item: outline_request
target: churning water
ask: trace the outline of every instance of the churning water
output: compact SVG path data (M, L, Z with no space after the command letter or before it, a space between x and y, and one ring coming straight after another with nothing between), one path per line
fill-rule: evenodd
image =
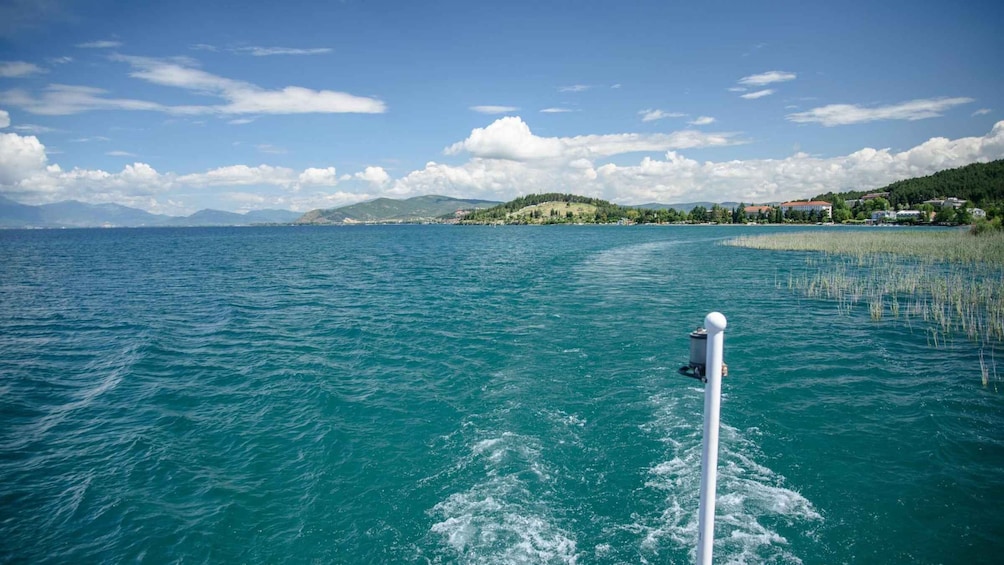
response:
M518 227L391 226L387 227L0 231L0 562L679 563L693 559L696 536L703 390L699 382L675 374L689 354L688 334L713 309L728 316L715 556L722 563L992 563L1004 553L1004 392L981 386L977 348L962 338L935 349L923 329L870 318L866 308L842 314L828 301L803 299L777 284L806 255L718 246L721 239L760 228L662 227Z

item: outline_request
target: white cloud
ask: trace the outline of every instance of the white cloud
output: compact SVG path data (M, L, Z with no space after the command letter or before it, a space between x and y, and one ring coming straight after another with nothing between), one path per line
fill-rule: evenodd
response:
M992 112L992 110L988 108L982 108L973 112L972 116L986 115Z
M385 184L386 182L390 180L389 174L381 167L377 166L367 166L364 171L355 174L353 178L366 181L377 186Z
M715 122L715 118L707 116L700 116L692 121L688 122L689 124L699 126L704 125L708 125Z
M119 47L123 44L118 41L92 41L94 42L89 42L77 44L76 47L81 48L106 49Z
M824 158L798 153L787 158L722 161L698 161L680 154L681 149L717 144L713 137L688 131L658 136L623 134L549 138L534 136L519 118L503 118L451 147L472 154L467 162L454 166L432 162L394 181L379 167L370 167L350 178L373 181L373 194L330 190L340 179L334 167L298 170L272 165L232 165L189 174L163 173L144 163L133 163L116 172L86 169L63 170L58 164L49 164L46 150L36 137L7 133L0 134L0 193L20 201L35 204L73 199L94 203L113 202L162 213L191 213L190 204L208 194L227 195L240 206L273 207L303 210L341 206L379 196L405 197L421 194L446 194L502 200L533 192L548 192L564 186L575 192L627 204L656 201L668 203L699 200L761 202L810 197L825 192L851 189L872 190L897 180L930 174L947 168L1004 158L1004 121L998 122L987 135L955 139L933 138L902 152L867 147L847 155ZM664 148L660 157L647 156L629 165L604 161L608 156L660 146ZM736 143L727 133L721 143Z
M612 89L618 89L622 88L622 85L619 83L615 83L617 84L613 84L609 87Z
M170 106L140 100L105 98L107 92L101 89L83 86L49 85L38 98L22 90L12 90L0 93L0 102L19 107L36 114L49 115L66 115L95 110L132 110L155 111L179 115L218 114L291 114L314 113L382 113L386 111L385 103L377 99L328 90L315 90L294 86L290 86L277 90L267 90L247 82L220 77L175 60L170 61L141 57L113 55L111 59L128 63L134 68L131 76L156 84L175 87L221 98L227 103L210 106Z
M645 122L653 121L668 118L677 118L687 116L683 113L673 112L668 112L658 109L647 109L638 112L638 114L642 116L642 121Z
M45 167L47 159L44 147L35 136L22 136L12 133L0 133L0 186L9 185L16 183Z
M17 78L47 72L46 70L31 63L20 61L2 61L0 64L0 78Z
M727 90L731 92L744 92L748 90L747 88L743 87L731 87L727 89Z
M519 107L496 105L480 105L469 107L473 111L485 114L498 114L514 112L519 110Z
M555 107L551 107L549 108L545 108L540 110L541 113L567 113L575 111L567 108Z
M254 122L256 120L253 118L239 118L230 120L226 123L234 125L242 125Z
M752 75L741 78L738 82L743 85L757 87L763 86L774 83L790 81L796 79L797 75L794 73L782 71L769 71L764 73Z
M39 115L67 115L96 110L126 110L169 111L170 109L157 103L128 99L105 98L106 91L98 88L52 84L45 88L40 97L35 97L22 90L10 90L0 93L0 102L21 108L31 113Z
M590 89L593 86L587 85L578 84L572 85L559 87L559 92L571 92L573 93L582 92Z
M55 65L66 64L73 62L74 58L67 56L60 56L58 57L52 57L47 59L48 62Z
M674 149L733 145L741 143L730 133L707 133L691 130L680 131L667 134L623 134L591 135L557 138L547 138L534 135L520 117L513 116L499 119L486 127L473 129L469 137L446 148L443 153L450 155L466 152L476 157L519 161L587 158L645 151L664 151Z
M8 111L0 110L0 128L4 128L9 127L11 123Z
M136 157L137 155L133 153L121 150L106 151L106 155L110 156L121 157Z
M295 183L296 175L292 169L261 164L255 167L244 165L236 165L220 167L206 172L184 175L177 178L178 183L195 186L234 186L267 185L285 187L291 187Z
M458 167L432 162L396 181L388 193L398 197L426 194L461 194L468 197L507 200L521 194L553 191L555 186L575 186L574 192L627 204L657 201L667 203L696 200L762 202L811 197L826 192L852 189L873 190L898 180L931 174L943 169L1004 158L1004 121L1000 121L986 136L955 139L933 138L906 151L895 153L887 149L864 148L848 155L824 158L799 153L783 159L763 159L740 161L697 161L670 150L662 158L645 157L638 164L625 166L582 158L568 161L508 160L475 157Z
M798 123L819 123L827 127L863 123L882 120L905 120L912 121L942 116L943 112L956 106L974 102L972 98L959 97L953 98L918 99L891 105L869 108L848 104L834 104L816 108L806 111L787 115L787 120Z
M741 98L748 99L758 99L775 93L775 90L771 89L765 89L741 95Z
M307 48L267 47L253 47L241 47L232 49L234 52L243 53L248 53L254 56L293 55L309 55L326 54L332 52L332 48Z
M297 178L298 184L302 186L334 186L339 182L335 166L326 168L307 168Z

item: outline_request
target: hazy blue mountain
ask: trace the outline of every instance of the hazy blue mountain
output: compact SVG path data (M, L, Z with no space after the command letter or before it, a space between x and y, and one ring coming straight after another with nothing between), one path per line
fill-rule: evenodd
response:
M277 223L290 223L300 217L301 213L284 210L261 210L240 214L216 210L202 210L189 216L181 217L154 214L141 210L116 204L88 204L74 200L36 206L22 204L0 195L0 228L39 228L118 227L189 226L226 226Z
M292 223L300 217L302 213L283 210L266 210L250 211L243 214L211 209L204 209L186 217L177 217L170 220L170 225L177 226L246 226L260 224Z
M302 216L302 213L278 209L265 209L263 210L257 210L246 212L243 216L253 223L292 223Z
M250 225L251 223L244 215L230 212L208 209L204 209L185 217L176 217L171 219L170 225L177 226L219 226L242 225Z
M38 207L21 204L0 195L0 227L21 227L36 226L41 223L41 214Z
M116 204L89 204L73 200L38 206L44 226L60 227L141 226L157 226L162 225L171 217L164 215L151 214L145 211Z
M497 202L473 199L460 199L437 195L425 195L402 200L383 198L333 209L309 211L295 222L302 224L327 224L377 222L415 222L435 219L451 214L459 210L469 210L477 208L487 208L500 204Z

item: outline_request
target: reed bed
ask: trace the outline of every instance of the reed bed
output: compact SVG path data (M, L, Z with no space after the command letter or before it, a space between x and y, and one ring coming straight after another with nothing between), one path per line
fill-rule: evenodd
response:
M870 317L876 321L888 317L900 320L910 326L921 325L934 347L942 346L955 335L964 335L984 348L989 348L991 355L1004 344L1004 234L975 236L959 231L926 232L910 230L857 230L844 233L835 231L786 233L739 237L726 241L726 245L773 250L818 251L823 253L806 256L803 265L795 265L788 274L787 287L808 297L834 300L840 313L849 314L860 304L867 304ZM988 372L996 373L996 362L980 364L986 382ZM776 284L780 287L785 283L779 279Z
M953 230L894 229L871 228L863 230L833 231L804 231L752 236L741 236L725 241L726 245L760 249L803 251L812 251L861 257L868 255L883 254L920 258L925 261L940 261L958 263L1004 265L1004 231L973 236L963 229Z

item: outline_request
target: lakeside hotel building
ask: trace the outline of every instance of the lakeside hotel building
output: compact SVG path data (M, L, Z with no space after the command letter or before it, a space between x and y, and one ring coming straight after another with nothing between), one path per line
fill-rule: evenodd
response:
M832 207L831 203L823 201L807 201L799 202L786 202L781 204L782 211L787 212L790 210L796 210L803 211L807 213L813 211L820 211L824 213L827 218L832 218Z

